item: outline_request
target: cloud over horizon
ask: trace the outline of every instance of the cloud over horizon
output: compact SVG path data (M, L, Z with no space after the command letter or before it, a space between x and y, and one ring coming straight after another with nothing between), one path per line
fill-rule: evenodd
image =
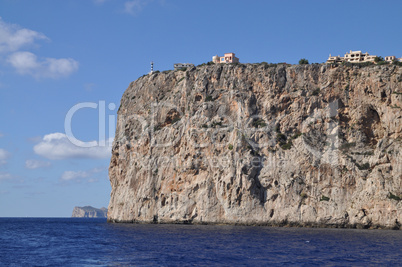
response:
M29 159L31 160L26 160L25 165L26 168L29 169L34 169L50 167L51 165L51 163L46 161L35 160Z
M65 181L72 181L81 182L82 180L86 180L89 182L94 182L98 180L94 178L93 177L93 176L106 170L106 168L95 168L90 170L84 171L64 171L60 178L60 180Z
M44 136L41 142L34 146L34 152L39 155L51 160L76 159L82 158L99 159L103 159L107 158L111 156L111 142L107 142L107 146L97 146L95 141L88 142L94 145L91 147L85 147L86 143L79 141L79 144L73 144L68 138L66 134L60 133L52 133Z

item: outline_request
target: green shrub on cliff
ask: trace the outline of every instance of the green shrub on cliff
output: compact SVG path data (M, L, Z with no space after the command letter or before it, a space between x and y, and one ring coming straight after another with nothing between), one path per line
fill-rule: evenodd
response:
M388 198L393 200L400 201L401 199L401 197L395 195L390 192L389 193L387 197L388 197Z
M252 123L252 126L256 128L260 127L264 127L267 126L266 121L260 118L256 120L255 119Z
M316 89L312 92L313 97L314 96L318 96L320 93L320 89L318 88Z
M391 63L397 66L402 66L402 62L397 60L395 60Z
M281 144L281 148L284 150L287 150L291 148L293 144L291 140L288 141L288 142L282 145Z
M365 163L361 165L360 165L357 163L355 163L359 170L366 170L370 169L370 164L367 162Z
M287 140L287 139L286 135L282 134L283 133L278 133L276 137L276 142L280 144L281 145L285 144Z
M300 65L309 64L309 61L307 59L303 58L299 60L299 63Z
M320 201L328 201L331 199L329 197L322 195Z
M374 63L375 61L376 63L384 61L384 58L380 56L376 56L374 59Z
M207 95L205 99L205 102L210 102L214 101L214 99L211 95Z

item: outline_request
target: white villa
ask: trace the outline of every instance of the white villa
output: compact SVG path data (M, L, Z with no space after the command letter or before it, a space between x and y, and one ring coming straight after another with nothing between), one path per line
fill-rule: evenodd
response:
M225 53L223 57L219 57L218 55L212 57L212 61L215 63L239 63L239 58L235 57L235 53Z
M339 56L331 56L331 54L330 54L328 59L327 59L326 63L336 63L347 62L356 63L371 62L375 62L376 55L370 55L367 51L366 53L362 53L362 51L354 51L350 50L350 52L345 54L343 57ZM402 61L402 58L397 58L394 56L388 56L384 58L384 60L391 63L391 62L395 60Z

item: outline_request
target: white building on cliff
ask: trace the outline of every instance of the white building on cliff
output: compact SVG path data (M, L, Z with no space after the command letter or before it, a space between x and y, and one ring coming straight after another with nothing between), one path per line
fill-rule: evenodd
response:
M346 54L342 57L338 55L339 56L331 56L331 54L330 54L328 59L327 59L326 63L336 63L347 62L356 63L371 62L375 62L376 55L370 55L367 51L366 53L362 53L362 51L354 51L350 50L350 52L344 53ZM391 63L395 60L402 61L402 58L398 58L398 59L394 56L386 56L384 60Z
M239 58L235 57L235 53L225 53L223 57L219 57L218 55L212 57L212 61L215 63L239 63Z

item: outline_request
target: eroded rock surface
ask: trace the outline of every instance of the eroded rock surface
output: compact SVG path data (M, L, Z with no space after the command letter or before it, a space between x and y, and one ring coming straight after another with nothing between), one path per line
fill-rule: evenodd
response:
M213 223L351 227L399 228L402 221L402 111L402 68L394 65L359 67L317 65L295 65L239 64L202 66L184 71L173 71L146 75L131 83L122 97L109 172L112 189L107 220L114 222Z

